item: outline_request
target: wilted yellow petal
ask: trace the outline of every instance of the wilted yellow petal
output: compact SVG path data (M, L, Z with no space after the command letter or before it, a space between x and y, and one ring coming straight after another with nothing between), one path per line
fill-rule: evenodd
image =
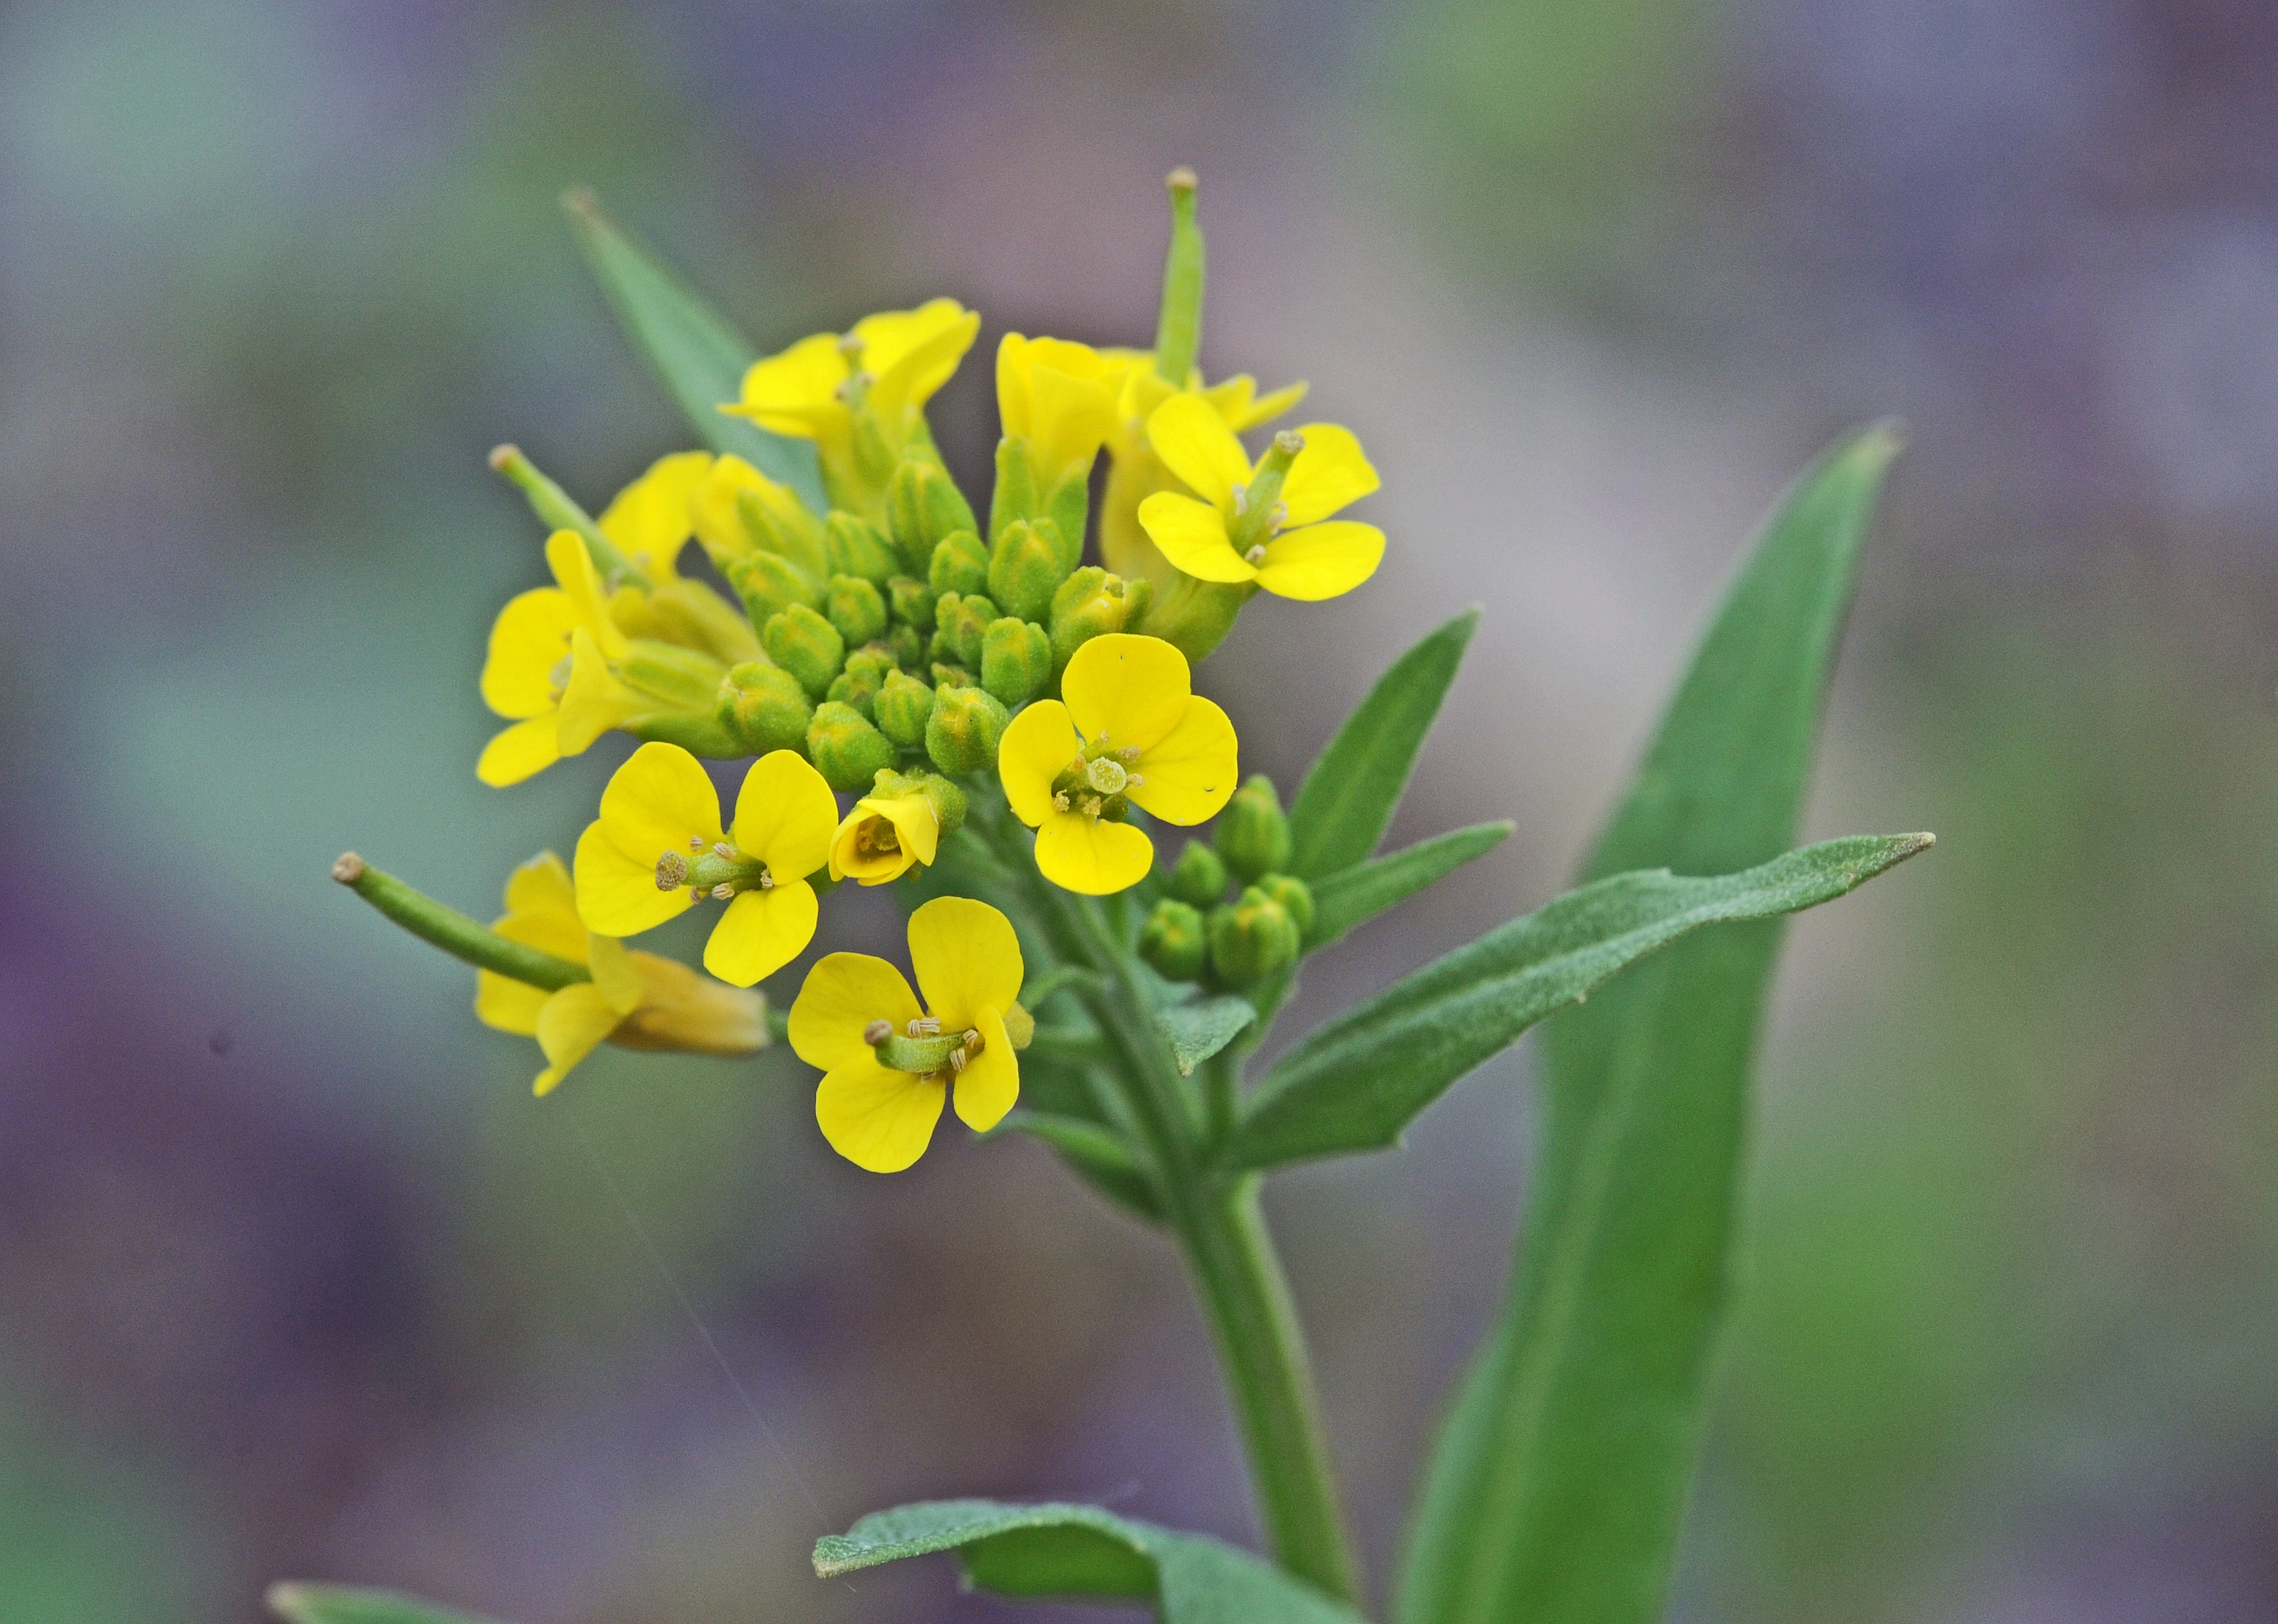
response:
M1333 521L1285 532L1266 544L1266 558L1257 575L1260 586L1280 597L1303 601L1316 601L1342 595L1366 581L1380 565L1386 545L1384 533L1375 527L1347 521Z
M899 971L886 960L868 955L840 952L826 956L811 969L788 1015L788 1035L793 1049L806 1064L828 1071L871 1056L871 1047L861 1035L871 1020L885 1019L897 1033L906 1033L907 1023L921 1015L921 1005Z
M768 888L741 891L733 897L707 942L703 962L708 972L734 986L749 987L791 962L812 942L818 920L819 903L813 888L803 880L778 883Z
M1168 736L1184 716L1191 690L1189 667L1182 652L1163 639L1113 632L1090 639L1077 649L1062 676L1062 695L1069 716L1088 746L1105 741L1111 749L1137 748L1143 751Z
M1009 1009L1019 998L1024 973L1020 944L1008 918L996 908L969 898L947 896L930 900L913 911L908 924L908 938L917 984L930 1013L941 1019L946 1032L974 1026L982 1009Z
M1238 784L1238 743L1234 726L1219 706L1199 696L1189 698L1185 714L1171 734L1143 752L1133 769L1140 782L1126 790L1130 799L1149 812L1173 824L1194 825L1218 814Z
M769 1044L767 998L757 993L731 987L676 961L637 950L627 956L643 982L639 1006L611 1033L611 1041L627 1048L738 1056L755 1053Z
M1075 812L1054 813L1039 827L1035 850L1038 868L1047 878L1066 889L1087 895L1106 895L1123 890L1145 877L1152 865L1152 846L1146 835L1128 824L1091 820Z
M827 1141L843 1156L868 1171L888 1173L905 1170L922 1155L940 1116L945 1090L939 1081L884 1068L868 1054L827 1073L817 1090L815 1117Z

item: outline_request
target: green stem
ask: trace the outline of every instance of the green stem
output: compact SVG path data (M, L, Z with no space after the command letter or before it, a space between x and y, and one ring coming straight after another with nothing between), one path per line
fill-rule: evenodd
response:
M585 540L595 568L605 579L622 579L646 585L652 583L649 575L627 558L606 536L596 522L567 492L539 469L517 446L501 444L490 454L490 466L521 490L535 515L550 528L572 530Z
M1196 217L1197 179L1192 170L1182 167L1173 171L1166 180L1173 213L1173 231L1166 258L1155 356L1157 373L1176 388L1185 389L1197 354L1205 278L1204 246Z
M511 940L438 902L371 865L352 852L344 854L332 867L333 877L355 892L385 916L418 937L467 963L548 991L592 979L586 966Z

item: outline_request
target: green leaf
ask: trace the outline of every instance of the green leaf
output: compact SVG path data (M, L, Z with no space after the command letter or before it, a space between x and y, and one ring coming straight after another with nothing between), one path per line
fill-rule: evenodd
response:
M1157 1026L1169 1044L1180 1075L1191 1075L1195 1068L1218 1053L1258 1018L1257 1010L1248 999L1226 995L1164 1007L1155 1014Z
M1290 872L1309 881L1357 864L1372 852L1394 814L1428 728L1436 716L1480 616L1476 607L1452 620L1414 646L1388 669L1310 769L1289 813L1293 846Z
M1308 1033L1263 1079L1230 1144L1226 1157L1236 1168L1264 1168L1308 1157L1388 1147L1448 1087L1564 1003L1578 1003L1614 972L1702 925L1771 918L1831 900L1928 847L1931 836L1854 836L1807 847L1740 873L1709 879L1678 878L1662 869L1618 874L1579 888L1405 977L1363 1005Z
M1142 1218L1159 1224L1163 1217L1153 1185L1119 1135L1097 1123L1067 1116L1025 1109L1010 1114L991 1133L1013 1132L1025 1133L1052 1146L1071 1165L1074 1170L1114 1201Z
M906 1558L955 1551L973 1584L1005 1595L1155 1602L1163 1624L1359 1624L1359 1615L1257 1558L1212 1539L1173 1532L1078 1504L1018 1506L977 1498L913 1505L864 1517L845 1536L824 1536L815 1546L813 1563L819 1576L829 1577Z
M1768 922L1703 933L1622 979L1546 1031L1547 1117L1512 1292L1467 1377L1430 1461L1396 1599L1399 1624L1481 1624L1523 1616L1533 1624L1644 1624L1661 1616L1702 1429L1704 1393L1728 1280L1752 1042L1780 933ZM1588 866L1591 877L1648 865L1711 873L1762 862L1790 842L1800 811L1824 689L1877 492L1899 440L1880 426L1841 444L1800 481L1771 520L1694 660L1627 798L1615 814Z
M290 1624L487 1624L486 1620L468 1613L445 1609L403 1595L378 1590L285 1581L271 1587L265 1598L271 1610Z
M1326 947L1350 930L1439 881L1453 870L1490 850L1511 833L1515 826L1508 820L1468 827L1430 838L1385 857L1361 863L1325 876L1311 884L1316 918L1306 945L1309 952Z
M704 443L716 454L738 455L793 492L817 515L829 511L814 447L806 443L768 432L745 418L726 416L716 408L739 400L743 375L758 357L757 350L726 319L637 240L604 216L592 193L579 187L565 194L564 202L581 247L620 324Z

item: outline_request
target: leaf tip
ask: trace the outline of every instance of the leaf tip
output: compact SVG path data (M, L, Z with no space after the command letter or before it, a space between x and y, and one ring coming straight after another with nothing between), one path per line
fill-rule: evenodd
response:
M855 1559L861 1548L847 1536L833 1535L820 1537L816 1541L811 1559L815 1575L822 1578L834 1577L860 1565Z
M600 212L597 195L591 187L584 183L575 183L565 188L560 197L561 207L575 220L581 222L598 222Z

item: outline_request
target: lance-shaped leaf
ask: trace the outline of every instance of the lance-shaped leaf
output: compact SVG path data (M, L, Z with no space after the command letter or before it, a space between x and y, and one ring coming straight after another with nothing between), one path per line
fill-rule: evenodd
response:
M1365 1003L1309 1033L1262 1081L1226 1154L1234 1167L1263 1168L1313 1156L1386 1147L1449 1086L1563 1005L1577 1002L1614 972L1703 925L1774 918L1838 897L1932 843L1929 835L1849 837L1800 849L1754 869L1717 878L1680 878L1661 869L1619 874L1579 888L1405 977Z
M829 511L813 446L766 431L745 419L724 415L717 408L739 400L743 376L758 357L756 350L730 323L641 243L603 215L592 194L580 187L565 194L564 203L589 264L626 333L704 443L716 454L737 455L793 492L817 515Z
M1007 1596L1153 1603L1163 1624L1360 1624L1360 1615L1247 1552L1207 1537L1176 1533L1080 1504L1017 1506L975 1498L912 1505L864 1517L846 1534L818 1540L813 1561L818 1575L829 1577L905 1558L954 1551L974 1585Z
M1288 813L1293 847L1290 872L1309 881L1359 863L1373 851L1395 811L1428 728L1436 716L1479 620L1476 607L1448 622L1403 655L1384 675L1311 768Z
M1780 932L1772 922L1708 931L1625 976L1546 1031L1546 1113L1512 1292L1467 1378L1430 1460L1395 1607L1399 1624L1647 1624L1661 1615L1700 1441L1711 1353L1726 1292L1753 1039ZM1899 440L1879 427L1840 445L1800 480L1771 520L1694 660L1628 797L1614 816L1589 865L1593 876L1651 865L1710 873L1761 862L1789 843L1800 813L1826 681L1876 495Z
M1247 999L1232 996L1219 996L1164 1007L1155 1014L1156 1024L1171 1048L1180 1075L1190 1075L1198 1064L1216 1055L1257 1018L1257 1009Z
M490 1624L478 1616L443 1608L394 1591L287 1581L271 1586L265 1597L270 1609L288 1624Z
M1394 906L1499 844L1516 827L1507 820L1466 827L1426 839L1387 856L1356 865L1325 876L1311 885L1316 916L1305 946L1309 952L1330 945L1348 931Z

